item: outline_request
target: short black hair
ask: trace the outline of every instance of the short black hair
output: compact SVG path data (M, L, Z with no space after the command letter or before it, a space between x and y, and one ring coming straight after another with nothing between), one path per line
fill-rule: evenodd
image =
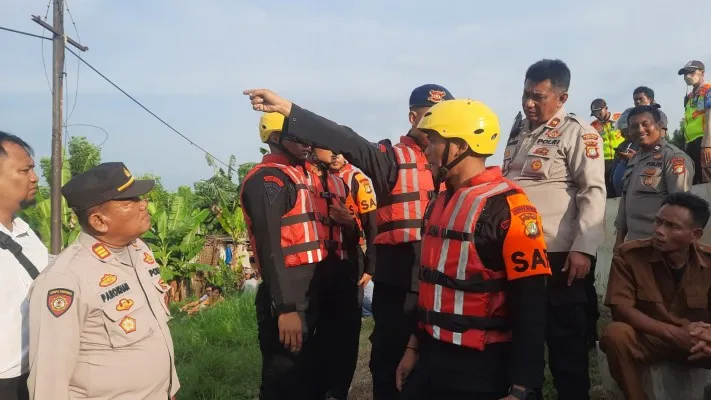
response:
M222 288L220 286L214 285L213 286L213 291L217 290L218 292L222 293Z
M692 223L694 227L703 229L707 224L711 215L711 212L709 208L709 202L699 196L696 195L689 192L678 192L667 195L662 203L662 206L666 205L683 207L689 210L692 218Z
M654 99L654 91L650 88L645 86L641 86L636 88L633 92L633 96L638 95L636 94L642 93L651 100L653 101Z
M543 59L530 66L526 72L525 79L537 83L543 82L547 80L551 81L552 86L562 91L568 91L570 84L571 74L567 65L562 61L558 59Z
M216 286L210 283L209 283L207 284L206 284L205 288L207 289L211 289L215 287Z
M34 152L30 145L23 140L17 136L0 130L0 157L6 157L7 153L3 146L4 142L9 142L14 143L20 146L25 149L30 156L34 157Z
M627 117L628 123L629 125L629 122L633 116L641 114L648 113L652 115L655 122L658 123L661 121L661 115L658 106L654 105L642 105L640 106L636 106L632 108Z

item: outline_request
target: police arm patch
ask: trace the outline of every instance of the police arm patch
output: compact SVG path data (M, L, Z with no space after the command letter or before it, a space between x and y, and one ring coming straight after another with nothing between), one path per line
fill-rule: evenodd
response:
M502 257L506 268L507 280L513 280L538 275L552 275L546 251L541 218L536 209L530 202L525 194L518 193L507 197L510 211L510 219L508 223L508 228L503 239L503 246Z
M58 318L67 312L70 308L73 303L74 291L69 289L61 288L56 288L48 291L47 298L47 306L51 314L57 318Z
M283 185L280 185L276 182L269 180L268 181L265 176L264 187L265 193L267 196L269 204L273 204L277 197L280 193L282 189Z

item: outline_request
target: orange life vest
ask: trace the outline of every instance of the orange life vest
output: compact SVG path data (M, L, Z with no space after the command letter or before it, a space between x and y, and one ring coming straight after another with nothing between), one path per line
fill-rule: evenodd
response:
M506 297L504 289L507 281L506 270L496 271L487 268L481 261L473 241L476 226L487 198L512 190L523 192L517 185L501 176L500 169L486 171L492 175L485 183L461 188L455 192L450 200L446 202L446 194L441 194L434 200L426 214L422 244L419 296L418 301L421 325L432 338L444 342L480 350L490 343L511 342L511 332L506 320Z
M398 172L396 183L388 197L382 199L378 198L377 221L378 233L374 241L375 244L387 244L392 245L418 241L422 239L421 235L422 219L430 199L434 197L435 191L431 168L421 148L412 138L406 136L400 138L400 143L393 146Z
M264 168L275 168L287 175L295 185L296 193L296 201L294 207L281 217L281 246L284 257L284 261L287 268L320 262L325 258L324 235L323 227L317 218L314 197L309 189L306 177L302 169L290 165L287 159L281 156L268 154L264 156L262 162L250 170L243 181L248 181L255 173ZM252 222L243 205L242 210L247 226L251 245L254 250L255 260L259 267L257 245L252 229ZM272 177L273 181L269 183L284 187L285 182L281 182L278 178Z
M345 204L348 191L342 178L335 174L328 171L321 171L322 175L317 175L317 167L311 165L307 177L307 183L314 195L315 207L319 219L323 228L324 234L326 241L326 250L340 259L347 259L347 254L344 242L343 226L330 219L329 214L329 205L333 202L341 201Z

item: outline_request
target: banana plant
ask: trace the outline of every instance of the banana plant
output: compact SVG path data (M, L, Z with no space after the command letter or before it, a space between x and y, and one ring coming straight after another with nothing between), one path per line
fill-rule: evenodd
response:
M224 231L232 237L234 243L236 243L247 238L247 225L241 208L235 201L230 208L230 206L221 206L217 211L216 216L217 220Z
M205 239L202 227L204 222L210 214L209 209L192 209L183 196L175 194L170 200L168 208L159 208L153 203L148 204L148 208L152 221L152 228L142 236L151 248L157 261L161 267L161 276L167 282L176 281L181 295L185 297L185 291L188 286L184 284L191 274L197 270L211 271L211 266L193 262L194 258L199 254L205 243Z

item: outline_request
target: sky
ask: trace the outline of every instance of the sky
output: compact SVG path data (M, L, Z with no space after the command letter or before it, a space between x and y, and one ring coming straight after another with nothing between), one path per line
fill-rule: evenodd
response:
M701 41L702 33L689 28L696 15L711 15L711 1L679 6L668 0L583 1L421 1L324 1L160 0L125 2L114 0L68 0L65 24L68 35L90 48L82 57L166 121L222 161L235 154L238 163L259 160L258 113L252 110L243 89L268 87L297 104L355 130L373 142L386 137L394 141L408 129L407 102L412 89L426 83L442 84L457 97L469 97L485 102L499 115L502 131L508 132L520 105L525 70L542 58L562 58L573 72L567 110L589 119L589 104L595 98L604 97L613 112L632 106L632 90L641 85L652 87L673 128L682 116L686 86L677 72L688 60L699 59L711 67L711 46ZM89 69L67 52L65 112L71 112L67 129L69 136L84 136L102 148L102 161L123 161L134 174L155 173L170 190L213 175L203 153L148 114ZM0 129L20 136L35 148L37 158L50 155L51 129L51 42L0 30ZM48 0L0 0L0 26L40 34L43 29L29 19L31 15L46 16ZM505 143L500 143L489 164L501 163ZM78 124L99 125L104 131Z

